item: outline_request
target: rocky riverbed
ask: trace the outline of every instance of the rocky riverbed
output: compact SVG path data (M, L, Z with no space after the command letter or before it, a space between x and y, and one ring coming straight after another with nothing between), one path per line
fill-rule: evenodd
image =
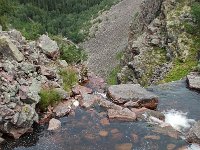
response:
M192 128L196 121L200 120L199 115L200 93L187 89L185 81L178 81L173 83L165 84L148 88L148 90L159 97L158 111L149 110L144 108L128 110L124 109L121 110L122 105L113 104L109 99L106 100L104 96L100 96L98 101L86 109L82 109L81 106L77 107L69 116L60 118L61 126L57 130L51 131L47 131L48 124L36 127L33 133L28 133L18 140L9 140L1 149L14 149L18 150L34 149L43 150L47 149L51 150L58 149L68 150L79 149L103 150L107 149L120 150L128 150L151 149L158 150L162 149L171 150L183 150L190 149L198 150L198 145L194 144L192 145L187 143L184 137L192 135L193 143L195 138L192 132L195 131L198 137L198 123ZM114 113L115 117L112 117L110 110L118 110L118 114ZM99 94L95 95L99 97Z
M199 92L200 86L199 72L191 72L185 80L145 88L138 84L132 84L137 82L132 82L127 84L113 85L108 86L103 79L88 71L86 66L80 65L74 65L69 67L65 60L60 60L60 50L57 42L48 37L48 35L42 35L35 41L27 41L18 30L2 31L0 30L0 85L0 137L1 149L7 150L16 149L61 150L88 149L103 150L112 149L116 150L147 149L153 149L157 150L164 149L170 150L193 149L199 149L200 139L200 132L199 113L200 96ZM139 1L124 0L112 8L108 13L103 13L103 22L99 24L99 29L96 33L96 37L89 40L82 44L89 51L89 63L88 67L97 74L104 77L117 63L115 57L116 53L126 45L128 23L132 15L130 12L136 12L138 7ZM138 22L136 27L142 28L148 23L148 30L153 36L146 40L146 32L140 36L141 40L149 41L151 46L160 46L163 44L160 39L160 29L156 28L162 24L161 18L155 18L156 13L159 12L162 2L159 0L154 0L149 3L144 1L141 6L142 10L147 10L139 14L139 18L148 17L142 22ZM141 45L132 41L130 49L133 53L134 61L127 61L129 69L134 70L134 77L130 79L133 80L142 74L146 76L148 73L143 72L137 65L138 60L143 66L143 70L147 69L146 64L146 59L139 60L144 56L150 57L146 50L150 48L147 44L142 52L137 50ZM54 89L49 93L53 92L59 100L57 103L47 105L43 111L39 106L42 97L40 92L45 89ZM61 71L71 68L68 72L74 71L78 78L75 84L66 90L66 85L71 77L62 77ZM66 44L74 44L64 39L61 40ZM117 77L122 79L127 70L121 74ZM154 58L152 62L157 64L157 57ZM171 2L169 6L174 5ZM127 9L123 10L126 5Z

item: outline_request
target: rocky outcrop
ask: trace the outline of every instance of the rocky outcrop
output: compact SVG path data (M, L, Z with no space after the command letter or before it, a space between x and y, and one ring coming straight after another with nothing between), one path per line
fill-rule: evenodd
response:
M200 90L200 74L197 72L192 72L188 75L187 76L187 81L189 85L189 88L193 89Z
M51 64L55 64L58 63L52 59L59 57L59 50L57 45L55 41L50 40L48 36L44 35L40 37L40 38L37 42L33 41L30 42L26 41L19 31L13 30L9 31L1 31L0 34L0 77L0 116L0 132L15 137L13 138L18 138L29 130L34 122L38 122L38 115L35 109L37 104L40 100L39 92L43 88L55 88L59 91L63 91L62 86L62 81L58 73L59 68L60 66L56 65L52 66ZM60 92L64 100L70 95L63 93L65 92Z
M108 94L111 99L116 103L120 104L124 104L124 106L129 107L144 107L152 109L154 109L157 107L158 103L158 97L154 94L150 92L149 92L140 86L141 85L135 84L121 84L119 85L114 85L109 87L108 90Z
M190 55L192 55L191 49L192 45L192 38L189 33L186 32L185 23L188 22L193 22L190 13L190 2L186 0L184 2L180 2L171 0L154 0L152 1L148 0L144 0L141 6L140 10L135 16L133 23L131 24L128 45L125 51L125 53L121 61L122 66L123 66L121 71L118 75L118 79L120 83L138 83L142 85L149 85L154 84L164 79L166 75L170 72L174 65L178 61L185 62Z
M192 128L190 130L186 137L187 141L191 143L195 143L200 144L200 121L196 122Z

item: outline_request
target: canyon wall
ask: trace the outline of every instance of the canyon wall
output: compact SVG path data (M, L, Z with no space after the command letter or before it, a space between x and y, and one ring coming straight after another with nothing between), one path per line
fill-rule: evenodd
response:
M128 45L121 60L122 68L121 72L118 75L118 79L120 83L138 83L144 86L154 84L160 82L161 80L165 80L166 76L173 70L174 64L188 61L189 58L194 57L191 50L193 46L192 41L191 35L186 31L186 23L192 23L192 18L190 14L190 5L191 5L189 0L178 1L168 0L163 1L161 0L144 0L140 6L140 10L135 16L133 22L130 27L129 40Z

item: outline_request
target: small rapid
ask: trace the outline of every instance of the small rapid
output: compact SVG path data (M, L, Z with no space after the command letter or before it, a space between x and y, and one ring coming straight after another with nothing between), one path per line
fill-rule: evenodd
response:
M181 111L177 111L177 110L172 109L168 111L165 111L163 112L165 116L165 123L167 123L171 125L174 129L182 133L184 133L189 129L190 129L192 125L196 122L194 119L189 119L187 115L189 113L185 113Z

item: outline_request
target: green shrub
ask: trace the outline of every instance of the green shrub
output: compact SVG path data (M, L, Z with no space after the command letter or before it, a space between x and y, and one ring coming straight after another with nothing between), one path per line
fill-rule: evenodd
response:
M60 75L63 80L63 84L64 90L68 91L69 92L73 86L77 83L78 83L78 79L77 72L72 68L68 67L68 68L60 70L59 75L60 73Z
M118 66L114 68L109 74L107 78L107 83L110 85L114 85L118 84L117 77L117 73L119 73L121 69L121 68L122 67Z
M56 104L58 102L62 100L62 98L58 92L54 89L42 89L39 94L41 98L40 102L38 104L39 109L42 111L46 111L48 107L49 106L51 105L52 106Z
M62 44L60 47L61 55L61 59L66 60L66 62L73 64L76 64L81 62L82 61L86 60L87 56L84 50L80 48L78 48L74 45L70 45Z

